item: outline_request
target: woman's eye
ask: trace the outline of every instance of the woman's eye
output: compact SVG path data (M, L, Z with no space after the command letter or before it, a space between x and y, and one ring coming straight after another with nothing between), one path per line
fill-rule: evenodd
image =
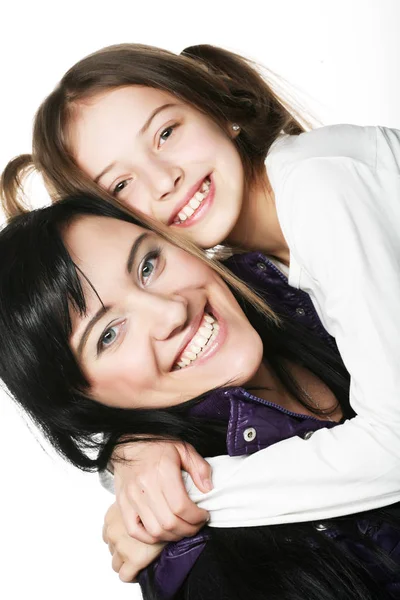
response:
M118 332L118 327L119 326L115 325L113 326L108 328L104 331L99 340L98 347L98 352L100 352L113 344L117 338Z
M159 145L163 145L168 139L172 134L175 128L175 125L172 125L165 129L164 129L160 136Z
M158 259L160 255L160 250L155 250L146 256L142 262L139 268L139 278L143 286L147 284L156 268Z

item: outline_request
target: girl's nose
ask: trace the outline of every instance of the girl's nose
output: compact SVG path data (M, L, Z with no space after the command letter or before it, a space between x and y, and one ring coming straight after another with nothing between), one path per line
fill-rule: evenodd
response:
M149 165L147 176L154 200L160 201L167 200L172 194L178 190L183 180L183 172L181 168L159 160L153 160Z

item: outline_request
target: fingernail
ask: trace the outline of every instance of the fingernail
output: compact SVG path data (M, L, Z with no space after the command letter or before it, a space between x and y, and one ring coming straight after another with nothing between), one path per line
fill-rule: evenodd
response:
M213 485L211 479L205 479L204 481L203 479L203 484L207 492L212 490L213 489Z

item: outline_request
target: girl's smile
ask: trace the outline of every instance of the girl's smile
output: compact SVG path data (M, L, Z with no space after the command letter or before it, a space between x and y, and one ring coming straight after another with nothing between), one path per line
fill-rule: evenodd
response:
M152 88L131 85L104 92L85 102L79 103L74 109L74 117L70 123L68 139L75 160L86 174L120 201L168 225L179 228L185 235L202 247L212 247L226 237L236 224L242 207L244 184L244 171L238 152L232 140L234 133L227 125L226 132L206 115L168 93Z

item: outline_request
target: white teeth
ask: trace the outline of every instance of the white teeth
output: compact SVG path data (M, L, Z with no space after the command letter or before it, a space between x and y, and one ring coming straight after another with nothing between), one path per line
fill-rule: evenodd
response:
M189 206L194 209L197 209L200 205L201 202L198 200L194 198L192 198L189 203Z
M196 345L201 345L199 346L204 347L207 342L209 338L208 337L204 337L201 335L197 335L194 341L195 341Z
M197 191L191 199L182 209L178 214L174 224L178 224L185 221L189 217L191 217L194 213L200 206L203 201L207 196L209 192L211 183L209 179L206 179L203 183L199 191Z
M190 351L196 354L196 355L200 353L202 349L202 348L194 344L190 346Z
M183 212L189 217L194 213L194 209L192 208L188 205L186 205L183 209L182 213Z
M200 202L201 203L203 201L204 197L203 193L199 192L197 192L194 194L194 198Z
M195 336L192 341L192 343L184 352L177 363L175 368L181 369L191 364L210 342L214 340L218 333L219 329L219 325L214 318L207 314L204 314L201 324Z
M207 339L211 336L212 332L212 327L211 325L211 330L205 327L206 326L201 326L198 332L199 334Z

